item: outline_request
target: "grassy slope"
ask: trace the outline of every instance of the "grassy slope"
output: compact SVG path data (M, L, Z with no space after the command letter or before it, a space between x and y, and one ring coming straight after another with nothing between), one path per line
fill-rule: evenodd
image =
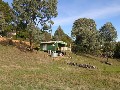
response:
M112 66L106 65L100 62L101 59L102 61L102 58L99 58L87 55L88 56L79 56L72 54L69 53L69 56L67 56L63 58L57 58L54 60L48 56L47 55L46 53L42 52L37 52L31 53L27 52L27 53L19 51L19 50L13 47L9 46L1 46L0 44L0 90L38 90L42 89L47 90L45 89L52 90L56 89L68 90L120 90L120 62L119 62L115 60L110 60L113 64ZM97 67L97 69L88 69L80 68L72 66L67 65L66 63L71 61L74 62L93 65ZM70 56L73 58L68 58Z

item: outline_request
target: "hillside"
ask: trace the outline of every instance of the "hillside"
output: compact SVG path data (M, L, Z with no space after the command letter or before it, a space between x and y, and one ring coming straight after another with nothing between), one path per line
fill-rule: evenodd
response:
M112 65L108 65L100 62L102 60L104 60L104 58L100 58L88 55L78 55L80 56L71 53L67 53L67 56L63 57L56 58L54 59L48 56L48 54L40 51L31 53L32 52L23 52L16 48L12 46L4 46L0 45L0 90L48 90L120 90L120 62L114 59L112 59L108 60L112 63ZM93 65L97 68L91 69L73 66L66 64L69 62L71 62L83 64L88 64Z

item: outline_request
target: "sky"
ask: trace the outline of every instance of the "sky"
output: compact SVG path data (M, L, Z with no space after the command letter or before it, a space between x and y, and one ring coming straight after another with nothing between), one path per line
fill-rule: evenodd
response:
M105 23L110 22L111 22L116 29L118 36L117 42L118 41L120 41L120 0L58 0L57 8L58 14L58 16L57 17L52 19L54 21L54 25L52 26L53 34L58 27L60 25L64 31L64 32L70 36L71 34L71 32L74 21L80 18L89 18L94 19L97 25L97 29L99 30ZM4 0L4 1L9 3L10 5L12 2L12 0Z

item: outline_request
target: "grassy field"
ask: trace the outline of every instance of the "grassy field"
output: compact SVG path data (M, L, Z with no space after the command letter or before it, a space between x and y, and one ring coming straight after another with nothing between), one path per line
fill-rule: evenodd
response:
M120 62L114 59L110 59L109 62L113 63L112 64L111 66L100 62L100 61L105 59L101 58L100 58L88 55L78 55L80 56L71 53L67 53L66 57L61 57L53 59L54 58L49 57L47 53L41 52L32 52L34 53L28 52L22 52L18 49L14 47L10 46L1 46L0 44L0 90L120 90ZM89 69L78 67L68 65L67 62L73 62L77 63L94 65L97 68L93 69Z

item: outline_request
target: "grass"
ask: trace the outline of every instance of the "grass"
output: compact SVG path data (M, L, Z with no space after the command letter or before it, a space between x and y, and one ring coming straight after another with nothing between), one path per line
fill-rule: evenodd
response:
M53 59L54 58L49 57L46 53L40 51L31 53L32 52L22 52L18 49L14 47L10 46L4 46L0 45L0 90L120 90L120 62L114 59L109 60L113 65L110 66L100 62L100 61L105 59L103 59L98 57L96 57L89 55L78 55L80 56L71 53L67 53L67 56ZM97 67L96 69L88 69L67 65L67 62L72 62L84 64L89 64L93 65Z

